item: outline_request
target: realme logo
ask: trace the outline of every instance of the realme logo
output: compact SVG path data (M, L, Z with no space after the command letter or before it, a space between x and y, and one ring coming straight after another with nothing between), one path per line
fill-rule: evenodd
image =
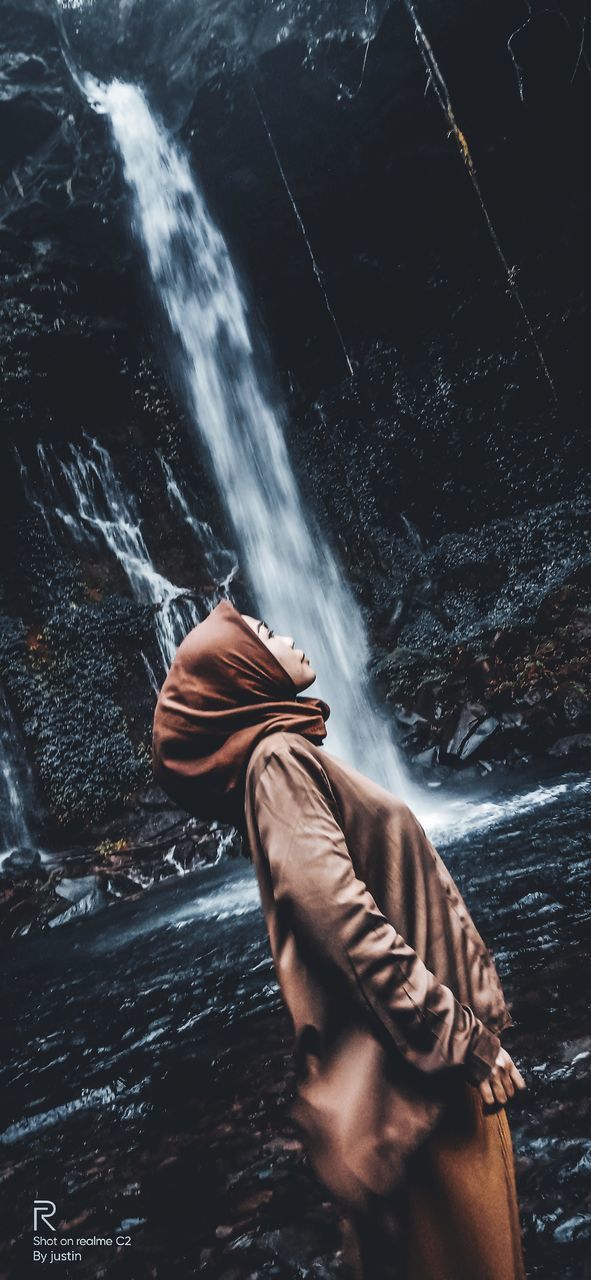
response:
M50 1219L56 1214L56 1206L54 1202L47 1200L34 1200L34 1231L39 1230L39 1221L53 1231L55 1230L54 1224Z

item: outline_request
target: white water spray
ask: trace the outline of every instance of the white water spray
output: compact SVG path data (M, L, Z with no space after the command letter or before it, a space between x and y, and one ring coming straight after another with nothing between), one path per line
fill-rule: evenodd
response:
M262 389L245 301L224 239L211 218L185 154L155 118L140 88L114 80L107 87L86 76L83 85L94 108L109 117L133 200L133 225L143 246L156 294L177 341L179 370L194 426L206 444L220 491L233 524L259 612L277 631L290 633L311 657L318 672L318 692L332 705L327 747L394 791L409 796L411 786L403 772L386 723L374 708L367 678L368 642L359 608L327 544L306 513L288 457L280 416Z

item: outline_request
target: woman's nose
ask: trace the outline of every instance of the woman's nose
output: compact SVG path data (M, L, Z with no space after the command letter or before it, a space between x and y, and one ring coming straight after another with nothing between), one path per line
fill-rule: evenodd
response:
M294 639L290 636L285 636L281 637L287 645L293 648L295 647L295 644Z

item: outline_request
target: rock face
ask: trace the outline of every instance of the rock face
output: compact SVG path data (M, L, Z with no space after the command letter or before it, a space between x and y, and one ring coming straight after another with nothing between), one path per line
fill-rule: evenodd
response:
M113 838L133 841L138 793L150 780L149 737L155 686L164 672L155 629L158 606L134 596L120 561L71 506L62 464L72 448L87 459L89 439L100 442L132 503L154 572L205 606L214 586L211 556L193 531L203 521L218 546L233 543L206 466L190 447L183 412L169 378L170 350L145 285L140 256L129 230L125 188L104 118L91 111L69 68L142 80L152 101L183 140L240 269L268 348L268 375L288 405L289 446L309 504L329 532L366 611L385 690L418 768L444 761L452 768L552 750L558 757L587 747L589 503L580 466L580 441L589 415L587 365L588 301L581 286L589 264L588 210L591 180L586 166L588 69L578 7L568 2L559 13L537 5L516 32L512 5L422 4L416 8L450 94L459 131L454 137L426 75L407 5L374 4L266 6L239 0L234 4L110 4L62 10L59 26L43 4L2 3L0 106L1 262L4 307L0 321L3 414L0 673L38 783L41 841L55 847L72 840L95 849L111 821L120 823ZM172 495L165 463L190 490L193 533ZM470 156L498 245L494 241L466 166ZM331 313L354 366L350 377ZM236 578L237 599L249 599Z
M376 670L412 759L422 769L438 765L456 769L476 763L486 773L498 762L514 765L547 755L559 758L589 751L591 719L591 583L589 573L579 575L576 581L545 596L532 624L489 630L446 652L423 652L402 647L395 648L376 662Z

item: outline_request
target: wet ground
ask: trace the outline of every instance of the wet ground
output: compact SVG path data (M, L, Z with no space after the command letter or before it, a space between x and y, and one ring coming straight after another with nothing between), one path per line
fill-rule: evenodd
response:
M340 1275L338 1218L308 1170L288 1116L291 1091L289 1027L279 1004L254 882L248 865L240 861L164 883L149 894L4 949L6 1035L0 1084L3 1215L0 1280L24 1280L47 1273L82 1278L107 1276L111 1280L184 1280L197 1274L215 1280L312 1277L334 1280ZM573 774L545 805L513 807L503 819L479 831L437 842L497 960L517 1025L503 1037L528 1079L529 1093L510 1108L529 1280L583 1280L591 1247L591 1031L588 1014L590 927L589 786ZM33 1261L33 1200L55 1201L55 1253L75 1251L83 1256L61 1262ZM60 1247L60 1239L91 1239L104 1236L115 1243Z

